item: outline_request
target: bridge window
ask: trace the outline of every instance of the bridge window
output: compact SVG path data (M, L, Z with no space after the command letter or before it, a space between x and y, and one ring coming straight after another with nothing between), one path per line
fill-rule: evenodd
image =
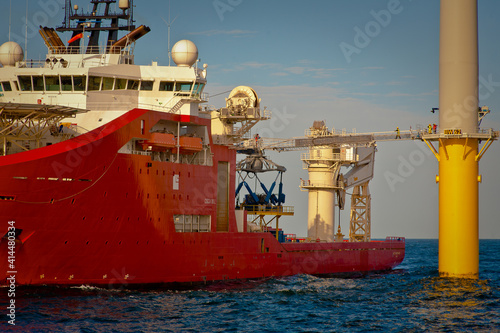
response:
M18 77L21 89L21 91L31 91L32 89L31 76L20 76Z
M33 78L33 90L36 91L44 91L44 83L43 76L41 75L34 75Z
M190 92L193 83L191 82L176 82L175 89L175 91L184 92Z
M154 81L141 81L141 86L140 90L143 91L152 91L153 89L153 85Z
M201 92L204 86L204 83L197 83L199 82L195 83L194 89L193 90L193 94L195 94L199 95Z
M61 79L61 90L64 91L72 91L73 89L72 84L72 80L71 76L61 76L60 81Z
M162 91L173 91L174 89L174 82L166 81L161 81L160 84L159 90Z
M115 81L115 90L121 90L126 89L126 85L127 81L128 80L124 79L117 78Z
M74 91L85 91L86 89L86 76L84 75L80 76L73 76Z
M5 81L0 85L0 89L3 91L12 91L11 85L9 81ZM2 87L3 85L3 89Z
M102 78L103 77L89 76L88 90L91 91L100 90L100 89Z
M114 79L115 78L111 78L105 77L103 79L102 90L111 90L113 89Z
M138 90L139 88L139 81L137 80L128 80L127 89L130 90Z
M45 90L48 91L59 91L59 77L57 76L46 76L45 79Z

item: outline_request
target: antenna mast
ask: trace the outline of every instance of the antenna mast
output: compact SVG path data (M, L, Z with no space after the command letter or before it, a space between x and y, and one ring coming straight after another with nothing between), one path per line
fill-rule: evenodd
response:
M168 22L162 17L160 18L164 21L168 28L167 30L168 40L167 45L168 43L168 51L169 67L171 64L171 57L170 38L170 28L171 26L178 16L178 15L175 17L173 21L170 21L170 0L169 2L169 13Z
M9 41L11 41L11 16L12 12L11 14L12 8L12 0L10 0L9 16ZM27 16L26 19L27 21Z
M25 47L24 49L25 53L24 58L27 62L28 56L27 58L28 52L28 39L27 35L28 27L28 0L26 0L26 16L25 33ZM10 26L9 28L9 35L10 33ZM9 41L10 39L10 34L9 36Z

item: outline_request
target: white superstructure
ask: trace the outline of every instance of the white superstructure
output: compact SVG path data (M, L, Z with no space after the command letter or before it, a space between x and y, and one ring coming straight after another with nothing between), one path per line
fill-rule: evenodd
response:
M198 116L198 102L206 101L203 89L206 83L206 70L191 66L160 66L155 62L148 66L135 65L131 54L126 51L121 54L109 54L103 53L89 54L49 53L45 62L18 61L12 66L5 66L0 71L1 94L0 103L9 101L13 103L66 106L92 111L78 116L72 121L89 131L117 117L135 107Z
M45 146L94 129L114 119L135 108L139 108L182 115L210 118L208 113L201 113L199 104L208 100L208 96L203 92L207 81L207 64L198 69L198 50L195 44L188 40L181 40L174 45L171 54L176 66L161 66L156 62L146 65L135 65L133 52L135 41L148 33L151 29L142 25L136 28L132 17L133 3L128 1L120 1L120 12L111 12L110 3L115 1L97 0L92 2L93 10L87 13L66 1L66 17L61 27L54 28L40 27L40 33L48 50L44 61L25 60L22 47L14 42L6 42L0 46L0 105L5 105L0 111L0 120L8 126L1 131L3 154ZM33 133L19 130L34 122L44 129ZM73 32L72 38L65 44L56 31ZM99 37L108 32L107 44L99 44ZM39 112L50 112L51 116L41 118ZM119 39L118 30L123 30L127 33ZM126 21L125 25L119 24L120 20Z

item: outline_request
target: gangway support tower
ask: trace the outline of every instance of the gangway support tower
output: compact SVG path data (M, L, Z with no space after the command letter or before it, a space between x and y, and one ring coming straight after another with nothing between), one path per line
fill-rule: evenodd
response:
M369 242L371 239L371 198L368 186L368 182L353 187L353 192L351 196L351 211L350 218L349 239L353 242Z

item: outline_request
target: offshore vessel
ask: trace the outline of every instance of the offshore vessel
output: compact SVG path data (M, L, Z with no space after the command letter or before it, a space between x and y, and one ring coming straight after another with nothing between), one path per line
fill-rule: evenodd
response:
M136 40L149 32L149 27L133 25L132 1L119 1L120 12L111 11L112 0L92 0L93 10L87 13L66 1L65 20L57 29L41 27L40 32L49 50L45 61L24 60L22 47L12 41L0 46L0 119L0 284L10 284L13 276L17 285L93 285L187 283L204 283L224 280L287 276L301 273L328 276L332 274L389 270L401 263L405 254L405 238L389 237L384 241L302 240L284 236L281 229L251 222L246 217L259 208L235 203L238 140L242 139L257 121L268 118L267 110L262 110L256 92L248 87L236 87L229 96L225 108L215 109L200 106L209 99L204 90L207 80L207 65L198 67L198 52L194 43L183 39L172 47L172 58L177 66L135 65L132 51ZM276 206L263 205L263 211L287 216L280 191ZM56 32L73 32L67 46ZM106 45L99 45L99 36L104 32L108 33ZM119 30L128 32L118 40Z

